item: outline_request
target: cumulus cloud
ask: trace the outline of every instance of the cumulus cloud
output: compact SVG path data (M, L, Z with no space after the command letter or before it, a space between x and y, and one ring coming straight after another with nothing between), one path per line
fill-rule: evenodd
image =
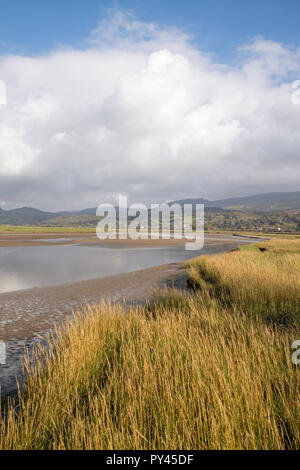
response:
M86 50L64 48L40 57L0 56L0 79L6 83L7 104L0 107L0 199L8 207L31 205L47 209L72 209L95 205L109 201L118 193L127 194L132 202L155 202L186 197L206 197L213 198L279 190L299 190L300 154L300 106L293 104L291 80L300 78L300 50L259 38L242 47L243 54L236 66L219 64L198 49L184 33L173 28L161 29L155 24L147 24L119 11L112 13L92 32Z

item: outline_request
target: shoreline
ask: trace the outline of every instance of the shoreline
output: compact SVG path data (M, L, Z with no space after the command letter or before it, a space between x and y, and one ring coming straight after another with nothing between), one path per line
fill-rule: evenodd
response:
M182 267L188 260L181 262L171 263L144 269L88 280L66 283L54 286L33 288L0 294L0 310L1 314L0 329L0 339L6 343L7 359L6 365L0 367L1 398L3 398L16 393L16 377L22 388L23 378L22 368L25 350L31 353L35 346L46 338L49 333L53 332L54 325L60 327L66 319L70 318L73 312L80 311L86 304L93 305L98 304L102 301L123 302L133 305L142 304L151 299L154 291L170 286L185 288L187 277L187 271ZM203 256L220 254L233 250L241 244L240 240L230 243L210 244L209 249L210 253L203 253ZM190 258L193 258L193 251ZM245 239L243 243L248 243Z
M6 343L7 360L5 365L0 366L1 399L15 395L17 391L16 378L22 390L24 378L22 369L25 352L31 354L33 350L39 343L47 342L47 336L54 331L54 326L61 327L66 320L70 318L74 312L81 311L87 304L92 305L98 304L102 301L113 302L125 302L131 305L143 304L150 299L154 291L168 286L184 287L187 277L186 270L182 269L182 263L171 263L166 265L100 278L46 287L34 288L12 292L0 295L1 322L0 338Z
M0 233L0 247L10 247L47 246L68 245L72 244L90 246L95 246L111 248L113 247L120 248L135 248L183 246L186 242L190 242L193 240L185 239L160 239L142 239L134 240L128 239L124 240L120 239L112 239L102 240L98 239L95 233L44 233ZM250 239L262 240L262 237L247 236L235 234L223 233L204 233L205 245L213 242L226 241L235 243L239 240L244 241Z

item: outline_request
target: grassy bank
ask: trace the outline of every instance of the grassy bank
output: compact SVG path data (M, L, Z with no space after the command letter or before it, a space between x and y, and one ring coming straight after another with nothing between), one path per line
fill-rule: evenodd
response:
M300 241L273 240L265 244L224 255L196 260L190 264L190 283L193 289L189 292L171 290L157 294L155 302L145 307L128 309L124 306L103 304L80 315L60 333L49 352L38 351L36 366L31 368L26 390L20 402L17 416L12 405L6 414L6 421L2 421L0 435L0 448L5 449L278 449L300 449L300 399L299 395L300 369L291 362L291 344L299 337Z
M49 227L45 226L26 226L22 225L18 226L14 225L0 225L0 233L25 233L29 234L44 233L95 233L96 223L94 227L74 226L53 226ZM264 237L291 239L300 238L300 233L296 234L292 234L286 233L286 234L270 232L264 232L238 231L234 230L209 230L205 233L227 234L239 236Z
M240 250L217 257L205 257L194 260L190 264L190 285L205 294L218 299L221 304L230 309L233 305L240 310L251 315L257 315L261 319L270 320L282 325L300 327L300 240L278 240L274 240L256 245L244 246Z

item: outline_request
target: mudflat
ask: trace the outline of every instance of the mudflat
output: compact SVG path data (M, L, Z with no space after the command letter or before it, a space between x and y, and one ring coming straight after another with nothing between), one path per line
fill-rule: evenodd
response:
M23 377L22 368L23 358L27 350L30 355L35 345L47 339L48 334L53 331L55 325L59 326L76 311L81 310L88 304L93 305L103 300L112 301L122 301L134 304L142 303L151 298L153 291L167 285L184 285L186 276L185 270L181 269L182 264L178 263L127 273L91 280L65 284L52 287L28 289L0 295L0 339L6 343L7 358L6 365L0 367L0 374L1 394L2 398L10 394L16 393L17 387L16 378L22 389Z
M70 244L92 244L93 246L110 247L119 247L129 248L182 246L187 242L192 241L185 239L159 239L133 240L129 239L123 240L115 239L99 240L95 233L38 233L9 233L5 232L0 234L0 247L19 246L39 246L52 245L53 243L61 245ZM236 237L230 234L207 234L205 236L205 244L216 243L220 242L225 243L231 243L239 239L243 242L244 237Z
M0 299L0 340L6 342L7 358L6 365L0 367L1 397L5 396L16 392L16 377L22 385L22 361L26 349L30 353L36 344L44 341L49 332L53 331L54 325L60 325L76 311L81 311L85 305L99 304L102 300L113 301L123 301L130 304L138 304L150 299L154 291L165 286L185 287L187 275L182 263L171 263L166 265L100 278L77 282L67 283L55 286L34 288L1 294ZM248 239L237 238L224 235L218 235L214 234L204 240L209 254L216 254L231 250L244 243L249 243ZM128 247L143 247L145 242L149 243L145 246L169 246L173 243L185 242L181 240L148 240L138 241L133 244L126 240L108 240L106 245L119 247L123 246ZM24 247L27 243L35 243L36 237L41 241L41 234L20 237L18 233L15 237L9 236L11 243L15 242ZM78 243L80 239L71 234L70 243ZM86 237L82 243L91 243L91 237ZM63 238L61 234L57 234L57 239ZM106 244L96 239L95 243ZM47 241L51 237L47 234ZM58 243L65 242L58 239Z

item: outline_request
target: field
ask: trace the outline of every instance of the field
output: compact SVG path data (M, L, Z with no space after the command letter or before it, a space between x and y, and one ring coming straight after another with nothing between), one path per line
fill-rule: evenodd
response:
M51 227L43 226L26 226L4 225L0 225L0 234L45 234L64 234L71 233L69 234L82 233L95 233L95 227L69 226L55 226ZM300 234L292 233L294 234L289 233L259 232L249 231L243 230L239 231L233 230L216 230L212 229L210 230L206 230L205 233L230 234L241 236L267 237L285 239L295 239L300 238Z
M58 227L54 227L32 226L18 226L0 225L0 233L22 233L22 234L26 233L30 234L31 233L61 233L95 233L95 227Z
M153 302L142 307L131 308L118 304L103 304L81 313L51 340L49 351L37 350L35 365L28 364L29 377L25 392L20 398L17 410L12 402L6 408L0 431L0 449L300 449L300 443L300 368L292 363L292 343L300 337L300 240L273 240L223 255L192 260L189 264L189 290L169 290L157 292Z

